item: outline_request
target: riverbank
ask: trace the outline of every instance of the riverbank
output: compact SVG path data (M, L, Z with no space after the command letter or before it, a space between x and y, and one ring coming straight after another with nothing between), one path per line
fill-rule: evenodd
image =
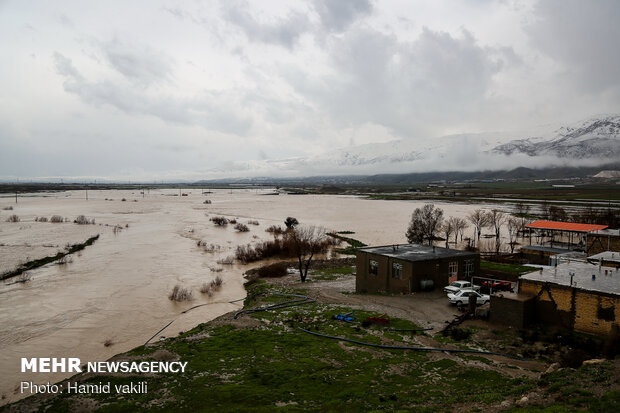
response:
M422 331L451 316L454 310L431 294L402 297L357 295L353 293L354 278L345 266L339 271L332 267L328 272L336 279L301 284L294 274L276 279L260 279L248 282L244 311L277 305L273 310L250 313L229 312L178 336L140 347L116 356L111 360L187 361L188 370L183 374L105 375L80 374L69 379L82 384L148 382L148 393L134 395L104 394L38 395L4 407L2 411L18 412L38 410L59 411L272 411L332 411L341 410L356 411L412 409L418 411L502 411L521 408L584 409L591 411L615 411L620 401L620 372L618 360L590 364L577 368L550 368L544 355L534 355L527 361L483 352L501 349L510 356L523 356L517 333L507 329L495 329L475 322L461 326L464 333L458 340L438 334L438 329ZM379 345L481 351L477 354L378 348L348 342L344 339ZM364 325L360 321L379 316L390 319L390 325ZM351 313L356 319L351 323L333 319L334 315ZM310 334L302 330L343 339L335 340ZM289 297L275 294L298 294L309 298ZM317 269L313 276L320 279L323 270Z
M0 274L0 280L3 280L18 276L22 274L26 271L35 269L52 262L61 260L65 257L82 250L91 245L99 238L99 234L96 235L89 238L84 242L66 246L65 251L59 252L52 256L49 256L33 260L25 263L13 270Z

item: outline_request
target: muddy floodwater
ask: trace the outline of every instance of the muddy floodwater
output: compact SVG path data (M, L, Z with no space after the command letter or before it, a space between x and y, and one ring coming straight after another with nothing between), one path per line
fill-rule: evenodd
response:
M85 191L39 194L14 198L0 198L0 273L29 260L55 254L69 244L79 243L96 234L101 236L94 244L71 256L72 262L64 265L50 264L28 272L31 279L28 283L11 284L11 279L0 283L0 391L2 404L23 397L15 391L21 381L55 382L70 375L20 373L20 357L78 357L83 361L100 361L143 344L165 325L173 321L171 325L156 335L155 340L172 336L242 306L242 302L229 303L245 297L243 273L252 266L218 264L217 261L232 255L237 245L256 242L272 237L264 229L271 225L281 225L287 216L294 216L303 224L318 225L334 231L354 231L353 237L373 246L406 242L404 234L413 210L424 202L370 200L349 196L293 195L268 195L272 190L216 190L209 194L197 189L150 191L88 191L88 201ZM216 215L223 215L243 223L257 220L259 225L249 224L250 232L237 233L232 226L216 227L208 218ZM434 203L444 209L445 216L465 216L480 205ZM167 296L176 284L192 290L194 300L181 303L170 301ZM220 275L225 282L211 298L199 292L200 286ZM68 223L35 222L38 217L50 218L53 214L68 218ZM72 222L79 214L95 220L95 224L79 225ZM213 245L216 251L210 252L197 245L198 239ZM19 215L20 222L5 222L11 214ZM184 309L209 303L183 314ZM470 237L472 229L468 228L466 234ZM14 210L3 210L10 205Z

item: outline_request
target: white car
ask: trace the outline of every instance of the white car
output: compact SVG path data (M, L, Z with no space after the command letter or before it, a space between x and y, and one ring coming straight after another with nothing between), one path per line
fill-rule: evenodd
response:
M454 294L462 290L470 290L479 291L480 287L475 285L472 286L471 282L467 281L461 281L463 280L459 281L455 281L453 282L448 286L444 287L444 292L448 294Z
M490 300L490 296L488 295L481 294L475 291L471 290L462 290L454 294L448 294L448 298L450 303L458 306L463 305L468 305L469 301L469 297L473 295L476 297L476 301L477 305L487 304Z

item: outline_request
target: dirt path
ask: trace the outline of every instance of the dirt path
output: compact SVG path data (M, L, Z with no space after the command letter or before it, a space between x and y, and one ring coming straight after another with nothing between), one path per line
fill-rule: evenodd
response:
M320 281L301 283L297 275L292 274L285 277L276 279L267 279L268 282L296 289L306 289L311 297L322 303L342 305L356 309L368 310L411 321L424 328L433 327L428 335L420 335L416 338L422 346L448 348L458 348L453 344L448 344L437 341L433 336L437 334L451 321L457 316L461 314L454 306L449 305L444 293L440 291L426 292L400 296L372 294L355 294L355 276L349 276L329 281ZM522 376L537 377L548 367L543 363L532 361L522 361L499 356L484 356L493 362L486 364L479 361L467 360L449 353L433 353L429 356L438 359L447 358L465 364L489 370L494 370L506 375L515 377ZM474 320L470 322L465 322L463 326L470 325L480 327L481 322L486 329L491 327L486 321ZM518 349L514 348L505 352L515 354ZM502 329L501 325L492 327ZM490 349L493 343L488 342ZM489 334L479 334L485 337Z
M334 304L340 304L388 314L392 316L412 321L424 328L431 327L436 331L443 329L446 323L450 321L459 314L456 308L448 304L446 300L442 299L446 296L441 292L417 293L409 295L397 296L373 294L355 294L355 278L351 276L332 281L322 281L306 283L299 283L294 274L289 276L273 281L294 288L305 288L309 290L312 297L322 302Z

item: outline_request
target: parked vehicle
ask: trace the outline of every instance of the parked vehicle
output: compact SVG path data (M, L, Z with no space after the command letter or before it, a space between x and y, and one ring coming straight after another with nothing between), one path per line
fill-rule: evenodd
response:
M459 306L464 305L468 305L469 301L469 297L473 295L476 297L476 305L482 305L488 303L490 300L490 296L488 295L481 294L475 291L471 290L462 290L454 294L448 294L448 298L450 303Z
M449 286L444 287L444 292L448 294L452 294L456 293L461 290L472 290L476 291L480 290L480 286L470 284L472 283L468 281L464 281L460 280L462 281L456 281L452 282Z
M513 292L513 287L511 282L507 281L486 281L482 283L480 291L481 293L488 294L491 292L502 291L508 291Z

